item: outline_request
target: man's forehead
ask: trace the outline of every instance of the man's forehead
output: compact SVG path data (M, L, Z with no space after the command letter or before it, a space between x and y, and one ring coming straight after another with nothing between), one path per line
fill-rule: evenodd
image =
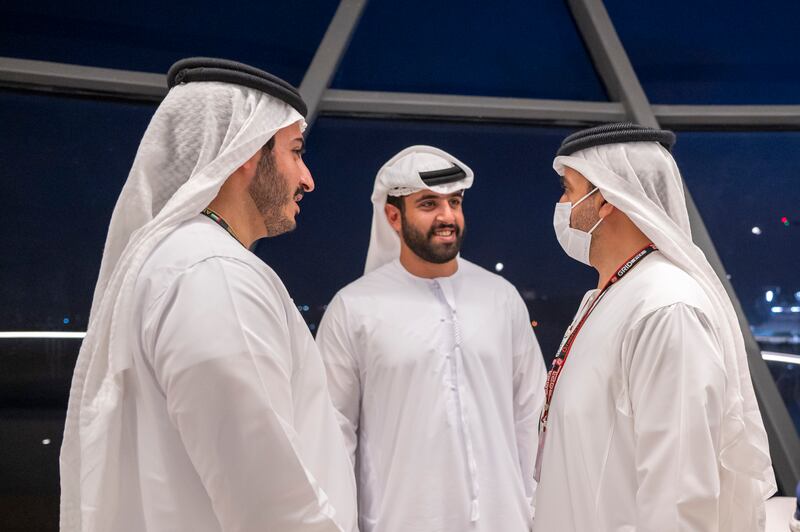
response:
M297 121L282 128L278 131L288 135L294 135L302 133L301 125L301 121Z
M566 166L564 168L564 177L574 180L581 180L581 179L585 180L586 178L578 171L570 167Z
M424 189L408 195L408 198L414 201L421 199L436 198L446 198L459 196L463 196L464 191L463 189L453 192L444 194L442 193L438 193L432 190L428 189Z
M565 165L563 174L561 177L562 182L564 182L573 186L578 186L589 183L589 180L582 174L578 171Z
M300 125L299 121L278 130L275 135L276 139L279 139L285 141L303 140L302 131Z

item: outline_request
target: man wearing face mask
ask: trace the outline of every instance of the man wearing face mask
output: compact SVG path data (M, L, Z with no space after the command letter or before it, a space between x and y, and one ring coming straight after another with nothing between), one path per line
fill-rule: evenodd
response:
M534 530L568 532L638 530L745 531L764 530L764 500L776 490L766 437L750 379L741 331L729 298L701 250L693 244L680 174L670 152L676 137L670 132L626 124L614 124L581 131L564 139L553 167L561 175L564 191L553 218L558 240L568 255L598 270L599 286L586 294L553 362L546 384L546 402L540 420L540 447L535 471L539 482Z
M464 234L463 193L473 182L473 171L455 157L430 146L411 146L397 154L378 171L372 198L374 213L365 275L339 292L328 307L317 336L327 371L329 387L357 473L360 529L364 532L526 532L530 529L537 419L543 403L545 366L524 303L515 288L506 281L458 256Z

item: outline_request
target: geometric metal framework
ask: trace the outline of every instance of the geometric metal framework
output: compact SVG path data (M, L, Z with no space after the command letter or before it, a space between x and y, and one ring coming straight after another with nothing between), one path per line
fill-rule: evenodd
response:
M330 89L329 85L344 54L366 4L366 0L342 0L300 85L300 90L309 108L307 136L317 115L487 122L566 126L587 125L626 120L652 127L668 127L684 129L779 129L800 130L800 105L651 105L648 100L603 3L599 0L566 0L597 72L613 102L598 102L343 90ZM752 379L769 439L772 458L781 492L791 494L800 479L800 440L778 391L708 232L690 194L685 190L694 241L703 251L730 295L744 335ZM0 87L116 99L159 102L167 92L165 75L158 74L0 57Z
M330 57L330 63L311 62L317 76L306 75L300 88L310 110L309 125L317 115L407 119L422 119L544 125L589 125L625 120L645 123L627 110L624 95L611 97L618 101L606 102L388 92L330 89L319 89L323 85L327 85L341 57ZM0 87L38 91L60 94L158 103L167 92L166 75L5 57L0 57ZM800 129L800 105L646 105L643 110L653 115L661 126L685 129ZM601 77L605 82L605 75L596 62ZM316 78L322 81L311 85Z
M167 94L166 75L49 62L0 57L0 86L72 95L83 95L104 98L158 102Z
M339 5L301 82L300 91L308 105L307 123L312 124L319 110L319 105L335 74L341 60L345 53L366 4L366 0L342 0Z

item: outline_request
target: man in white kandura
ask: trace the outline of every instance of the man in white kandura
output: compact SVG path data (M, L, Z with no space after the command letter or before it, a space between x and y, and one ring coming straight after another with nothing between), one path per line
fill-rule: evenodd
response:
M765 432L754 394L741 332L730 300L703 253L692 241L681 176L669 151L675 139L671 132L627 124L614 124L581 131L564 140L553 165L562 178L564 192L553 216L557 238L569 256L595 268L599 274L598 288L587 292L548 373L546 403L540 422L540 450L537 466L538 487L535 532L637 531L748 532L763 530L764 500L776 489Z
M305 105L296 90L284 81L252 67L224 60L188 59L175 63L168 75L169 92L151 120L113 214L92 307L89 328L76 365L61 456L62 489L61 530L67 532L220 531L354 532L357 525L355 481L350 461L327 390L324 367L312 337L278 276L248 249L255 240L292 230L303 193L313 190L313 180L302 159Z
M372 198L374 213L365 275L340 291L328 307L316 336L327 368L329 387L357 473L361 532L522 532L530 530L534 486L532 475L537 443L536 424L543 402L545 367L524 303L512 284L458 256L464 234L463 193L473 182L473 172L465 164L441 150L426 146L412 146L397 154L378 171Z

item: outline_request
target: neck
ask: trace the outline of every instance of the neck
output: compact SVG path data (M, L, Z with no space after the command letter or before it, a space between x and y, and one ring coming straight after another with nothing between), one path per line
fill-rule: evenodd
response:
M267 235L266 234L262 220L259 215L254 216L250 211L255 208L254 205L246 205L247 201L242 201L240 205L235 204L231 201L227 201L217 196L207 207L223 218L230 227L242 245L249 249L255 241Z
M449 277L456 273L458 269L457 259L455 258L445 263L438 264L429 262L422 259L407 247L402 244L400 256L400 263L408 272L417 277L430 279L440 277Z
M599 273L598 285L598 289L602 289L611 277L616 273L617 269L634 255L651 243L650 239L638 230L636 232L629 235L625 238L619 239L612 242L593 241L591 252L591 263Z

